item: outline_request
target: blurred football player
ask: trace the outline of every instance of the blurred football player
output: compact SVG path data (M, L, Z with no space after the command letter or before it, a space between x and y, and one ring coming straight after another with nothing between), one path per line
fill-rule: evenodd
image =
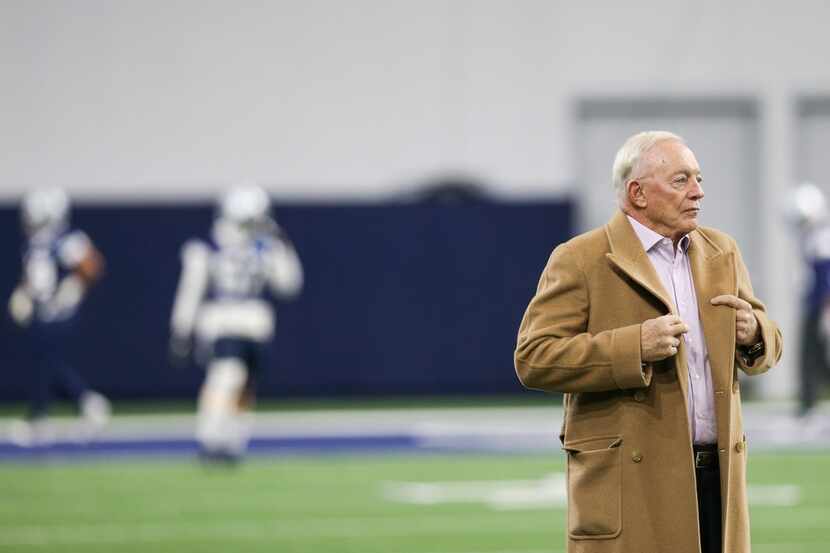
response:
M808 268L808 279L801 323L799 408L798 415L803 417L810 414L817 401L823 386L830 378L830 365L828 361L830 338L830 223L825 195L815 184L803 183L796 188L792 197L791 218L797 227L804 260Z
M86 233L70 228L70 200L61 188L48 187L33 190L24 196L21 207L22 225L25 237L21 279L10 298L8 307L13 320L25 329L30 342L33 364L29 411L25 420L14 422L9 432L11 440L19 445L35 445L50 441L52 432L47 417L55 391L75 401L83 418L82 438L89 438L107 422L110 414L110 403L102 395L92 390L67 360L66 351L74 319L89 287L101 277L104 260Z
M302 268L292 243L270 214L270 199L262 188L252 185L233 187L220 199L210 241L190 240L182 248L182 268L171 319L171 352L181 359L192 353L196 360L205 365L206 373L198 398L196 433L204 460L235 461L246 451L249 433L246 417L253 403L256 377L262 368L264 352L274 333L275 310L267 298L268 293L278 299L289 299L299 295L303 282Z

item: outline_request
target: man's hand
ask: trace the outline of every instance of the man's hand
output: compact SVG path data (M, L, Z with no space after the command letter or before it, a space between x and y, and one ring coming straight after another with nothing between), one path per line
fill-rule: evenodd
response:
M749 346L757 343L760 339L760 328L756 317L751 306L748 302L733 295L721 295L714 298L709 302L713 305L725 305L736 309L736 341L739 346Z
M688 328L678 316L671 314L647 320L641 324L641 361L646 362L655 362L676 355L679 347L681 334L688 332Z

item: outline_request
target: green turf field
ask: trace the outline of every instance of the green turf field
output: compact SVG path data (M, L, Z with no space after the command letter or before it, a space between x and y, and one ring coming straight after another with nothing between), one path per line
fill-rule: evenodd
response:
M394 502L384 497L390 482L456 482L538 479L563 469L563 457L554 454L526 456L423 455L254 458L235 470L205 469L189 459L50 463L35 465L1 464L0 474L0 551L97 552L214 552L497 553L562 552L563 548L564 510L560 507L544 506L495 509L475 499L426 505ZM754 505L752 511L754 552L807 553L830 551L830 453L756 454L750 457L750 484L760 490L763 501L774 503L782 485L796 505Z

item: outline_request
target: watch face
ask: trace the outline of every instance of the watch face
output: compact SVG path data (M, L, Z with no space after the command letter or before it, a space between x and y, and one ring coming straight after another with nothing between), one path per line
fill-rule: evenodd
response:
M763 342L755 345L750 348L747 353L749 354L747 356L750 360L750 362L754 362L758 358L762 357L765 351L764 344Z

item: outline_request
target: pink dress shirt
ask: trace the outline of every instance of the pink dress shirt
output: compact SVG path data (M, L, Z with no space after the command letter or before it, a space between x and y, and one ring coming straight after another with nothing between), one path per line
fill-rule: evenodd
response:
M690 243L688 235L681 237L676 253L671 239L663 236L646 227L632 218L627 217L638 237L664 288L669 294L674 303L674 313L679 316L690 330L680 338L685 341L689 379L688 416L694 444L717 444L717 425L710 363L699 315L697 300L688 254Z

